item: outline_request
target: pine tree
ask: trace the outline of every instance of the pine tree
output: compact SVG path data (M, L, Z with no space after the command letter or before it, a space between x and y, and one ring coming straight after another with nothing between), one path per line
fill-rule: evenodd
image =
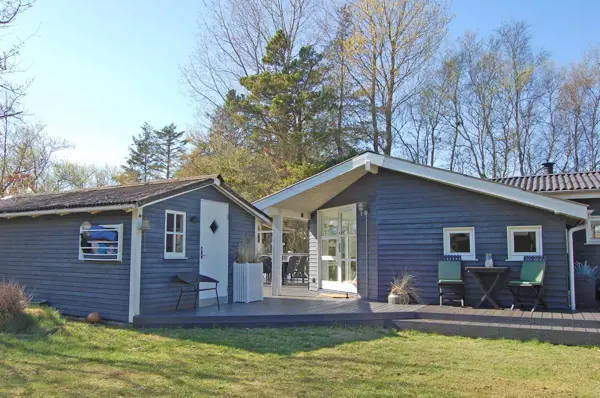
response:
M137 138L133 136L133 143L129 148L129 156L124 167L125 174L132 176L136 176L138 181L142 182L146 182L157 177L158 162L156 136L153 128L148 123L144 123L141 127L142 131Z
M183 137L185 133L184 131L176 131L176 126L172 123L169 125L164 127L160 130L154 132L156 139L156 152L157 156L156 163L157 169L161 174L163 176L168 179L172 177L181 157L185 150L186 141Z
M315 51L312 46L302 47L297 56L291 59L287 56L290 50L290 40L283 31L279 30L268 44L264 58L265 72L240 79L241 85L246 89L247 94L228 93L224 108L231 114L238 126L249 131L250 139L255 149L269 154L278 165L285 163L298 164L320 158L324 152L324 143L327 139L326 115L334 101L334 93L323 85L324 68L321 64L323 56Z

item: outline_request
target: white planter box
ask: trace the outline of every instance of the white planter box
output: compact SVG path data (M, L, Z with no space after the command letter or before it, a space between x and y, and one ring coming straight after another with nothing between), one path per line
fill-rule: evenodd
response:
M263 300L263 263L240 263L234 262L233 267L233 301L246 303Z

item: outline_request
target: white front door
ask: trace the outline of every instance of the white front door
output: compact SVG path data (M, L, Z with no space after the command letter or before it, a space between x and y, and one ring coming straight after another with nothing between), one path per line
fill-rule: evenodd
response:
M201 200L200 219L200 274L213 278L219 281L218 288L218 296L227 298L229 261L228 256L229 249L228 245L229 239L229 205L226 203L217 202L206 200ZM200 303L207 302L211 302L215 297L214 291L200 292ZM214 287L214 284L200 284L200 288Z

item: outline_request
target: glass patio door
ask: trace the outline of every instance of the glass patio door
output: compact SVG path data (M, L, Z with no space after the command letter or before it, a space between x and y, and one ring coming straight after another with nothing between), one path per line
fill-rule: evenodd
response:
M332 208L319 211L320 234L321 288L329 290L336 290L356 293L357 263L357 250L356 205L351 205L337 208Z

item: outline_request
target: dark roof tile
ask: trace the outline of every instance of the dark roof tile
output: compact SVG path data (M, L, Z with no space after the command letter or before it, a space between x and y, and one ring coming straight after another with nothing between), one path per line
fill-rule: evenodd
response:
M561 174L519 176L498 178L491 180L494 181L533 192L555 192L600 190L600 172L592 171L594 172L560 173Z
M213 183L215 179L221 177L214 175L189 178L151 181L147 183L140 183L115 186L108 186L90 189L76 190L59 193L45 194L35 194L7 197L0 199L0 213L11 213L46 210L66 209L131 204L141 205L189 190Z

